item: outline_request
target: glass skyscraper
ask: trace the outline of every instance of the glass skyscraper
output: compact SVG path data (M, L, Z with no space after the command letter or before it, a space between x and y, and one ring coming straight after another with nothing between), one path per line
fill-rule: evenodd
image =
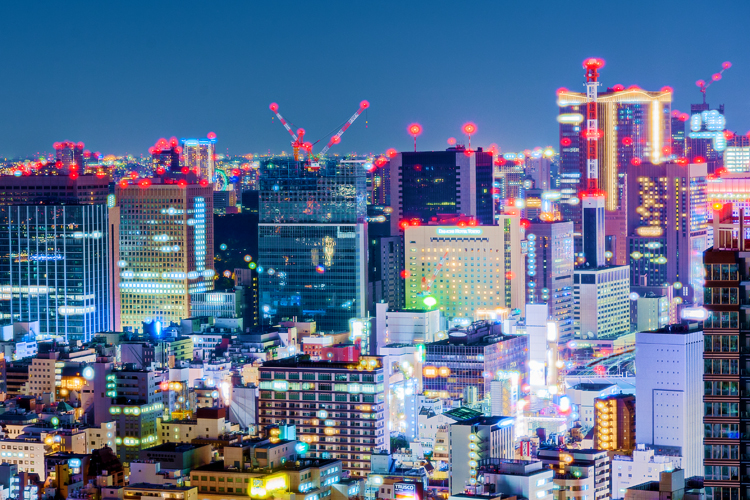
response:
M320 168L306 168L303 163L292 161L278 163L266 162L262 167L260 198L259 250L258 264L261 314L263 322L292 318L316 320L319 332L347 332L350 318L363 317L366 311L366 254L367 250L366 217L366 182L364 167L356 162L322 163Z
M5 256L0 262L0 318L7 321L40 321L40 334L58 335L71 342L90 340L95 333L108 330L109 307L108 240L107 235L109 222L107 205L102 204L89 205L30 205L0 206L0 254Z

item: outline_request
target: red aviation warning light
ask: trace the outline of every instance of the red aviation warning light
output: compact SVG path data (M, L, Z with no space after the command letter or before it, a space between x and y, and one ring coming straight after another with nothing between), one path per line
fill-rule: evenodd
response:
M416 153L417 149L416 144L416 137L422 133L422 126L416 123L412 123L414 124L409 125L407 129L409 134L413 136L414 142L414 150Z
M722 67L721 71L712 75L711 80L707 82L701 79L696 81L696 86L698 86L703 96L703 104L707 103L706 102L706 90L713 82L721 80L723 72L728 69L732 66L731 62L727 61L722 63Z
M476 133L477 129L476 125L474 123L470 122L463 125L462 129L463 133L468 136L468 149L471 149L471 135L475 133Z
M598 70L604 67L605 63L603 59L597 58L588 58L583 63L583 67L586 71L585 75L586 79L587 95L586 118L586 129L585 136L587 144L587 190L592 193L598 193L598 139L602 136L598 126L598 111L597 106L598 88L599 84L598 79L599 74Z

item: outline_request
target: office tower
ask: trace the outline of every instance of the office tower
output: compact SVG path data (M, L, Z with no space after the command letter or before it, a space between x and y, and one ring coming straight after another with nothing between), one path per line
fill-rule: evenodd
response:
M600 450L548 449L540 449L537 453L537 458L542 461L545 467L552 468L556 473L554 478L555 490L559 490L557 498L573 498L580 497L580 492L588 490L587 497L593 500L608 500L611 494L610 489L612 472L611 467L611 461L606 451Z
M386 301L392 309L404 309L404 278L400 275L404 267L404 247L403 240L400 234L391 234L390 215L383 206L367 205L368 219L368 287L367 291L368 303L368 310L371 315L375 314L375 305Z
M669 323L669 297L664 295L656 295L652 291L637 298L636 303L637 331L651 331L663 328Z
M529 339L529 356L528 360L529 378L529 384L535 393L541 390L546 390L550 386L556 386L558 382L556 362L558 355L558 326L556 322L550 320L549 309L546 304L526 304L526 333Z
M205 139L182 139L182 149L183 165L200 178L207 179L211 182L215 181L214 177L215 169L215 147L216 139L215 134L209 134L209 138Z
M532 156L526 159L526 173L531 176L534 182L534 187L541 190L546 191L553 189L550 180L550 172L552 161L552 151L550 148L548 155L537 155L536 150L532 152Z
M120 259L118 265L120 274L121 322L123 327L141 329L144 322L159 321L163 326L191 316L191 294L213 290L214 262L212 191L211 185L191 184L182 179L175 184L171 178L155 178L141 181L138 185L118 184L116 188L116 202L121 212L119 245Z
M64 141L54 143L56 166L63 173L67 173L70 171L75 171L82 175L84 168L84 142L79 142Z
M309 445L308 458L327 459L337 456L343 463L343 467L356 477L365 477L370 470L370 456L380 450L389 450L389 433L385 427L388 416L388 377L384 374L383 358L378 356L361 356L357 362L311 362L305 355L265 362L259 369L260 375L259 426L275 424L297 425L297 439ZM305 404L305 412L299 411L299 404ZM337 411L332 411L334 404Z
M179 146L176 138L172 138L168 143L165 139L161 139L152 147L148 149L151 156L151 160L153 172L158 175L162 175L168 172L176 173L180 171L180 155L183 149Z
M494 310L498 308L524 309L523 292L524 277L520 219L516 216L501 215L497 226L466 225L462 226L407 226L404 231L405 253L405 301L407 309L429 309L436 306L452 324L468 324L473 320L477 311Z
M364 318L367 308L367 240L365 174L360 163L322 163L319 169L303 168L302 164L289 160L279 165L268 162L264 164L261 178L258 270L262 322L287 318L313 319L321 332L348 332L350 318Z
M644 163L638 166L631 166L628 172L628 188L630 203L628 210L628 251L630 256L631 286L649 288L657 294L659 287L672 285L684 301L691 303L700 297L703 279L701 275L702 253L707 246L706 164L691 164L669 163L658 165Z
M707 165L708 173L713 173L719 168L723 166L723 153L727 146L727 140L725 134L726 120L724 116L724 105L720 105L717 109L710 109L710 105L704 102L700 104L692 104L690 118L687 124L689 129L686 140L686 155L692 162L698 157L702 157Z
M682 113L674 109L671 114L671 154L678 158L685 155L686 126L685 122L690 118L686 113Z
M525 171L526 160L525 156L514 153L507 153L506 155L513 159L508 160L504 157L499 160L500 164L497 168L495 175L495 181L498 185L498 193L500 197L500 203L503 207L508 206L515 206L515 199L525 199L525 191L524 180L527 175Z
M585 259L584 264L591 268L597 268L606 265L604 251L605 253L605 209L604 197L596 194L582 193L582 257Z
M500 334L500 325L487 322L477 322L464 329L454 328L445 339L425 345L425 359L423 369L423 384L424 392L428 397L455 398L463 398L466 388L476 391L477 400L482 400L489 397L492 379L498 371L519 373L521 380L525 380L526 376L525 364L529 340L527 336L512 336Z
M574 330L579 338L589 340L617 338L630 332L630 270L628 266L605 266L590 269L586 268L574 270L573 301L573 314Z
M392 310L389 303L377 303L376 308L376 332L377 346L381 347L390 344L425 344L438 340L437 335L441 328L440 310L434 309L428 311L418 310Z
M469 420L457 422L450 425L450 441L451 445L450 464L450 494L462 494L468 488L477 485L477 472L480 462L484 464L487 459L510 459L515 458L515 421L512 417L495 416L491 417L479 416Z
M527 248L526 273L526 303L548 303L550 318L557 321L561 339L568 339L573 337L573 270L574 254L573 225L572 221L549 221L533 220L526 229Z
M390 176L391 164L390 160L377 158L367 172L367 183L368 205L379 206L383 207L390 206L390 196L391 180Z
M39 334L60 336L70 342L89 341L96 332L111 329L111 310L109 256L111 248L108 238L110 221L107 203L107 181L93 176L44 176L12 177L2 176L0 180L0 249L6 257L0 264L0 317L13 322L39 321Z
M594 449L622 451L629 455L636 447L636 420L635 409L636 401L634 395L619 394L595 399Z
M731 173L745 173L750 172L750 146L728 146L724 153L724 167Z
M636 370L638 374L636 381L636 393L638 397L636 408L636 442L656 450L660 454L682 457L680 465L688 475L701 475L703 471L703 434L702 430L703 378L703 364L704 335L700 323L686 322L682 324L674 324L652 332L636 332Z
M390 194L393 211L391 216L392 234L398 234L398 226L401 221L414 219L426 223L442 214L459 214L475 218L482 225L494 225L492 191L493 177L492 154L478 148L476 152L468 155L463 147L454 147L444 151L418 152L405 152L397 154L390 162Z
M728 204L713 213L714 243L704 254L705 287L704 292L704 308L709 312L704 324L704 412L703 416L705 453L704 458L704 472L707 494L712 494L714 498L750 498L750 464L746 458L750 444L750 409L747 400L743 397L748 359L748 319L745 305L748 297L748 266L750 259L746 222L743 210L738 222L732 222L732 206ZM746 236L738 238L738 233Z

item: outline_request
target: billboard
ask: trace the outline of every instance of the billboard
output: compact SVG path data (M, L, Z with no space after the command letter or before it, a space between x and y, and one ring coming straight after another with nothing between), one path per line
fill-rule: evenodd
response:
M421 483L403 482L394 483L394 496L395 500L421 500L423 497L423 486Z

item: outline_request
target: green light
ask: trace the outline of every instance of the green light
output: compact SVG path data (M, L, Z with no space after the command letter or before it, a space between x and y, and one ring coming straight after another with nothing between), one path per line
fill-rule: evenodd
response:
M428 307L432 307L436 305L437 302L435 298L430 296L423 298L423 303Z

